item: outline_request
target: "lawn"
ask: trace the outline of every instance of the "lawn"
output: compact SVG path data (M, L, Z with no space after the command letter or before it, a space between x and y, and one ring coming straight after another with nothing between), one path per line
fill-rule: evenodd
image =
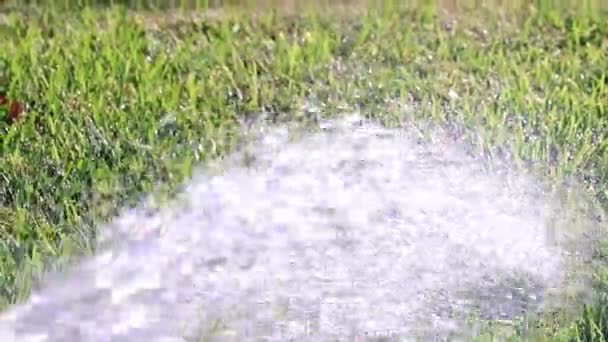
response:
M429 119L444 123L455 122L477 133L479 148L489 153L510 153L514 161L558 180L568 175L578 178L601 205L608 206L608 8L601 0L581 2L523 1L492 1L476 5L477 1L421 1L402 6L399 1L317 1L309 3L267 1L219 6L215 1L191 1L183 7L172 7L173 1L161 1L162 10L141 7L147 1L131 1L126 6L118 1L96 1L96 5L80 6L78 1L65 0L45 3L0 1L0 127L0 308L26 300L45 270L63 267L75 257L95 253L95 227L113 217L120 208L137 204L144 194L172 195L200 163L232 151L242 140L242 126L262 115L275 123L309 119L304 109L308 103L322 107L322 116L334 116L356 109L391 126L402 120L399 104L408 103L417 109L409 120ZM598 271L595 302L576 320L545 323L534 331L535 337L542 340L608 341L608 319L605 302L607 278Z

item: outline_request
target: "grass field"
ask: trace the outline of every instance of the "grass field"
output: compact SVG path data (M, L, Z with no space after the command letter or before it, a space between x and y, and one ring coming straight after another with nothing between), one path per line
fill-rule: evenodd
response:
M397 122L401 104L414 105L417 110L413 117L459 123L480 133L480 147L491 153L510 153L523 164L532 165L555 178L575 174L604 207L608 199L608 11L598 2L496 1L474 6L474 2L428 1L405 6L396 1L342 1L330 6L328 1L309 6L290 2L241 5L223 9L212 2L191 1L191 6L210 6L208 11L139 9L137 0L127 6L106 4L97 8L77 6L77 1L59 1L54 5L16 5L6 0L0 16L0 95L8 100L0 102L0 308L25 300L45 269L65 264L75 256L94 253L95 226L111 218L119 208L134 204L146 193L170 194L190 175L197 164L226 153L238 145L243 123L263 112L274 121L306 120L305 104L321 105L323 116L338 115L354 108L389 125ZM535 333L540 340L608 341L608 319L605 302L608 277L598 274L596 303L574 322L546 324Z

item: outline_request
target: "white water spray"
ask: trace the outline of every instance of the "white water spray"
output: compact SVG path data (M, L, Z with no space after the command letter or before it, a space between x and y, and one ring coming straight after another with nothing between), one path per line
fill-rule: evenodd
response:
M548 221L553 228L560 219L551 216L553 210L570 219L567 224L584 230L595 225L586 211L575 221L545 193L538 179L503 168L501 172L487 172L480 161L467 154L461 143L440 144L417 138L414 129L391 130L351 117L347 120L325 123L325 130L288 142L288 128L275 128L256 143L247 167L242 164L243 153L209 167L193 179L176 202L159 210L131 209L103 230L117 244L48 284L25 304L5 312L0 322L1 341L95 342L194 341L196 336L215 341L298 341L373 340L381 336L439 339L462 329L461 318L469 312L488 319L510 319L546 306L553 290L565 287L570 262L580 262L549 241L568 242L565 233L547 234Z

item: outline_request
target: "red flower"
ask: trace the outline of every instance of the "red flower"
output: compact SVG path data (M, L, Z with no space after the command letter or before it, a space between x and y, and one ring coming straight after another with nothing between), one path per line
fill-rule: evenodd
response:
M10 103L6 120L11 124L16 122L22 118L22 116L24 109L24 105L19 102L15 100L11 100ZM0 96L0 105L4 105L10 102L9 101L5 96L4 96Z

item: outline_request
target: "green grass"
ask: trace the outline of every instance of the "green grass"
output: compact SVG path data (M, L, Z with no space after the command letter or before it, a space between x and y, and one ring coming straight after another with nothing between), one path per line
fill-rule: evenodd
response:
M148 192L171 193L191 175L194 166L230 151L240 144L242 118L264 112L276 121L305 120L300 110L307 101L322 106L325 117L357 109L390 125L396 123L404 104L415 107L411 119L429 118L441 122L457 122L480 133L479 147L493 154L508 150L522 163L531 164L556 179L571 174L584 181L590 193L606 208L608 191L608 12L602 12L600 0L576 7L536 0L531 6L516 2L502 12L493 4L473 9L460 8L457 25L449 28L441 8L428 1L406 7L395 1L376 2L360 15L346 15L339 11L310 11L298 16L269 12L252 16L251 9L195 16L180 12L160 12L113 6L91 9L61 0L59 6L14 7L0 15L0 90L28 105L24 119L14 124L0 123L0 308L26 299L45 269L68 263L72 257L94 253L95 226L110 219L122 207L133 205ZM534 340L608 341L608 316L605 296L608 279L598 272L597 301L573 322L551 322L533 330ZM70 12L57 9L69 5Z

